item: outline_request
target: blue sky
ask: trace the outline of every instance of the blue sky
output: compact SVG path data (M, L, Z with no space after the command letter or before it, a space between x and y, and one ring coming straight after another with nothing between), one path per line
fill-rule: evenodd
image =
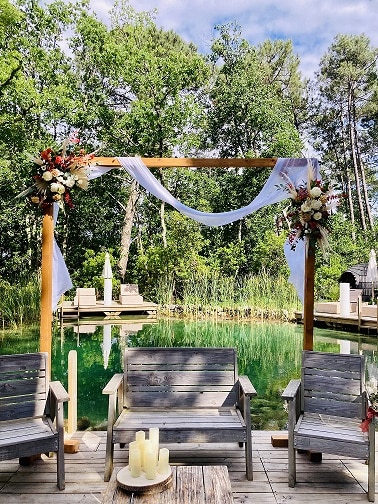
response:
M209 53L215 25L235 21L241 26L242 34L251 44L256 45L267 39L292 39L295 54L301 58L301 72L310 79L318 68L320 59L332 43L337 34L364 34L368 36L373 46L378 47L378 0L203 0L130 0L130 4L138 11L147 11L158 10L155 19L157 25L177 32L184 40L194 43L203 54ZM91 0L91 7L99 19L108 24L110 19L109 12L114 4L113 0Z

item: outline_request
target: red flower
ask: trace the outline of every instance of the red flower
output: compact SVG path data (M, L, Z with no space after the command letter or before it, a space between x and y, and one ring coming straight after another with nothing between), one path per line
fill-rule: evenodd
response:
M51 157L50 155L52 151L52 149L50 148L47 149L41 152L41 158L45 161L49 161Z

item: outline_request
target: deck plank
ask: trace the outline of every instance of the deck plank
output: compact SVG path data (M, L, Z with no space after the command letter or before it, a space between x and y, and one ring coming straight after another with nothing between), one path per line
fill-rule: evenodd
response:
M171 463L193 465L227 465L232 486L235 504L283 504L289 502L293 504L325 504L366 503L367 467L363 461L323 454L323 463L314 465L305 455L298 455L297 464L297 485L290 489L287 484L287 448L273 448L271 444L271 435L276 433L269 431L258 431L253 433L254 481L247 481L245 474L244 450L235 445L225 445L221 443L212 445L170 445ZM42 455L42 459L29 466L20 466L16 460L0 462L0 501L10 504L68 504L101 503L107 484L103 480L106 434L102 431L76 432L72 437L80 441L79 453L66 454L66 487L64 491L59 491L56 485L56 463L54 458L48 458ZM127 464L127 450L115 447L115 465Z

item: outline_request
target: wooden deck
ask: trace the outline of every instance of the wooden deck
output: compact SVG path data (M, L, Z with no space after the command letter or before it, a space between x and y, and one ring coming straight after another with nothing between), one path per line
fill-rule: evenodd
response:
M79 319L85 317L102 316L106 319L119 319L123 315L156 315L158 305L154 303L145 301L133 304L121 304L119 301L113 300L111 304L104 305L103 300L98 300L95 305L81 306L74 305L73 301L64 301L59 304L57 308L57 315L61 320L72 319Z
M319 464L308 461L307 455L298 455L297 470L298 482L294 489L287 486L287 448L272 448L271 439L272 431L254 431L253 436L254 481L246 481L244 451L236 445L195 445L195 452L192 445L169 445L172 464L203 465L227 465L229 471L235 503L242 504L304 504L315 504L319 503L340 504L367 503L367 467L363 461L323 454L323 462ZM107 484L103 480L105 453L105 432L101 431L76 432L72 437L80 440L80 451L75 454L66 454L66 490L58 491L56 484L56 460L44 458L30 466L20 467L17 460L0 462L0 502L5 504L55 504L100 503ZM116 446L115 453L115 466L124 466L127 462L127 451Z

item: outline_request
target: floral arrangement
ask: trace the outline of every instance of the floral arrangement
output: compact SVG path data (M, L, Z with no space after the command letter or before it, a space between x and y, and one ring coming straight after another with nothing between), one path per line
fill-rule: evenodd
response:
M330 229L330 223L329 219L334 210L339 202L339 196L335 194L333 189L329 184L323 183L319 180L309 181L305 186L296 187L289 181L284 188L288 193L291 200L291 206L284 213L284 217L289 226L290 232L288 240L294 250L298 240L307 237L317 242L324 254L329 247L328 236Z
M42 207L57 202L62 204L66 204L69 208L73 208L71 196L71 191L76 187L86 190L89 183L87 169L94 154L85 154L85 150L77 148L79 141L75 134L63 142L62 148L57 152L50 148L41 151L39 156L34 160L33 185L18 195L19 197L27 195L32 203Z
M369 425L373 419L373 418L378 416L378 394L376 391L375 393L371 393L368 397L369 401L369 405L366 418L360 425L360 427L363 432L367 432L369 428Z

